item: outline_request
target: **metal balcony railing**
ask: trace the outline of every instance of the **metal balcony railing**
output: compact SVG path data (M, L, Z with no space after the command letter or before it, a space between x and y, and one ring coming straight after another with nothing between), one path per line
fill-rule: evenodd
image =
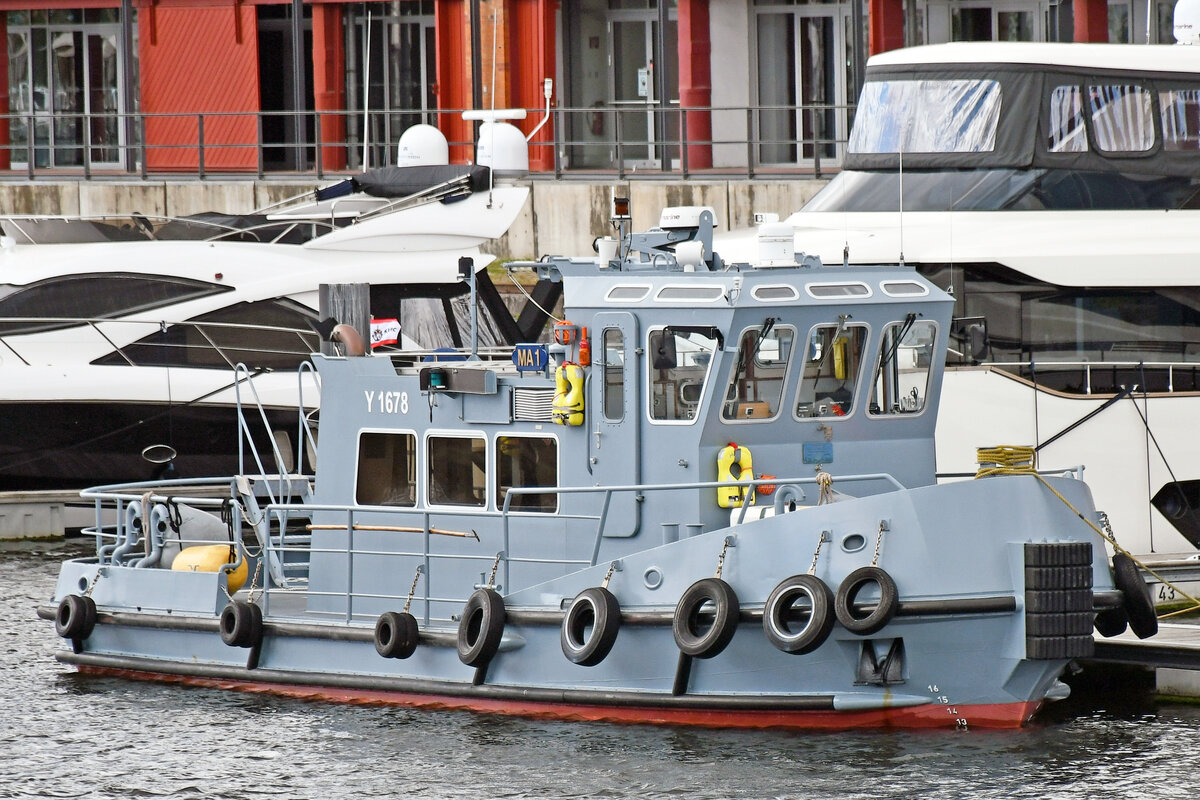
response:
M0 115L0 179L28 180L74 178L91 179L163 176L230 177L304 176L321 180L378 166L394 163L399 135L411 125L424 122L460 134L449 139L452 163L473 159L472 129L462 122L461 110L399 110L371 112L365 120L361 112L339 111L144 114L18 113ZM618 105L551 109L551 119L529 143L531 177L649 179L705 177L817 177L840 164L853 116L853 106L837 105L709 107L626 103ZM544 120L545 109L526 109L529 129Z

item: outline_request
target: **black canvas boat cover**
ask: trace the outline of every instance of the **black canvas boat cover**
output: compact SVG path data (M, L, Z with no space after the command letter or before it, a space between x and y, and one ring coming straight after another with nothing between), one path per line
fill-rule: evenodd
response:
M462 182L462 191L454 192L452 197L484 189L488 186L489 168L475 165L439 165L435 166L390 166L374 169L316 192L316 199L320 201L341 197L357 192L364 192L374 197L387 198L401 198L425 192L430 189L457 181Z

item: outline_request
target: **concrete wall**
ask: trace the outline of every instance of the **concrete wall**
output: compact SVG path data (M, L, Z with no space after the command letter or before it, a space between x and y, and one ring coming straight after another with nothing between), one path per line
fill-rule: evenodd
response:
M528 181L532 198L507 234L495 242L489 251L502 259L532 259L546 254L589 255L594 238L611 233L609 215L612 193L630 198L635 230L654 226L665 206L706 205L715 208L719 229L726 230L751 226L754 212L775 212L782 219L799 208L826 183L822 180L800 179L792 181L715 180L711 181L618 181L599 183L568 181ZM0 183L0 212L15 215L27 214L104 216L137 213L160 216L179 216L204 211L245 213L316 189L318 182L246 181L126 181Z

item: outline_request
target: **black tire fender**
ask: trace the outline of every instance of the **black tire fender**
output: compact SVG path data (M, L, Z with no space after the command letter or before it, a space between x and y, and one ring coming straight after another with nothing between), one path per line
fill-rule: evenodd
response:
M1102 610L1096 614L1094 624L1095 630L1106 638L1115 636L1124 632L1128 626L1128 616L1123 606Z
M461 616L457 636L457 649L460 660L468 666L477 667L487 664L498 651L506 620L503 598L494 589L482 588L477 590L468 598Z
M1132 558L1124 553L1118 553L1112 558L1114 583L1124 596L1123 608L1128 618L1129 627L1139 639L1149 638L1158 632L1158 621L1149 587L1140 575L1139 570Z
M68 594L60 602L57 609L55 621L56 633L63 638L84 640L90 636L96 624L96 607L94 601L89 597L72 594Z
M837 619L847 630L860 635L869 635L877 632L887 625L895 615L898 605L898 590L892 577L884 570L876 566L865 566L852 571L841 583L835 596L835 612ZM880 591L880 598L875 608L864 616L859 617L854 607L859 592L868 584L872 582L878 584Z
M681 653L697 658L711 658L722 652L732 639L737 627L740 609L737 595L728 583L718 578L706 578L695 582L683 593L677 605L673 619L673 636ZM706 629L701 628L701 616L707 616L706 607L712 607L712 625Z
M819 578L813 575L801 574L784 579L773 590L766 600L763 612L763 627L768 640L778 649L784 652L799 655L814 651L822 645L832 630L835 619L833 611L834 597L829 587ZM801 629L793 631L789 620L797 601L808 597L808 616Z
M583 590L573 600L564 617L560 633L560 642L564 655L573 663L583 666L594 666L602 662L614 645L621 623L620 606L614 595L605 587L592 587Z
M419 642L419 630L417 621L413 615L407 612L396 612L390 611L382 613L376 623L374 631L374 643L376 651L383 657L404 659L410 657L415 651Z
M256 604L234 599L224 607L220 616L220 634L223 642L228 646L245 647L254 647L261 644L263 636L263 625L261 608Z

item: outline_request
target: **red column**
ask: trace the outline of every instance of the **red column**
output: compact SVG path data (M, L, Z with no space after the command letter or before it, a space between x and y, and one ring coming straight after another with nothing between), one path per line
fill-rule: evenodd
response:
M345 117L340 113L320 113L325 112L342 112L345 108L345 62L342 5L313 5L313 89L315 110L320 114L320 136L322 145L322 168L329 170L341 170L346 168Z
M1073 0L1074 28L1074 42L1095 42L1104 43L1108 42L1108 8L1106 0Z
M904 47L904 23L903 0L869 0L869 54L872 55Z
M514 106L529 109L544 109L540 112L532 110L527 119L519 125L527 134L545 118L544 80L555 76L555 14L558 0L512 0L509 5L508 28L505 38L509 52L508 96ZM554 119L550 119L529 143L530 169L534 171L549 171L553 169L554 157L552 142ZM556 96L562 91L562 87L556 87Z
M10 133L10 120L6 118L0 118L0 149L0 170L6 170L11 168L11 152L7 148L11 142ZM9 113L9 88L8 57L0 58L0 115L5 115ZM0 12L0 42L7 42L7 15Z
M256 170L259 148L256 115L260 108L259 98L256 14L253 6L193 7L159 5L150 7L153 13L139 14L139 63L141 110L149 115L146 122L146 165L151 170L194 170L198 168L199 111L212 115L204 118L205 167L227 170Z
M435 4L435 23L437 78L434 88L439 111L451 111L455 113L438 113L438 126L450 143L449 154L451 163L464 163L473 158L473 126L461 119L460 110L470 108L472 104L470 29L468 0L439 0Z
M681 107L703 109L686 111L687 133L687 157L689 169L706 169L712 166L712 135L711 112L707 110L711 105L711 47L709 13L709 0L678 0L678 34L679 94Z

